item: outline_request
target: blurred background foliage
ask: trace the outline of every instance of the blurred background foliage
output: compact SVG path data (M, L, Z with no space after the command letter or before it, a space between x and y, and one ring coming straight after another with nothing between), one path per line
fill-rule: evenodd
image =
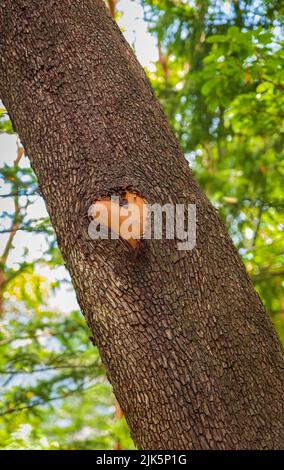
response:
M284 101L283 35L282 24L284 9L282 2L261 0L229 1L141 0L147 29L156 39L158 59L147 72L150 80L196 177L223 219L235 244L283 342L284 338L284 224L283 209L284 165L283 161ZM72 288L57 246L53 230L46 214L42 217L32 217L30 209L40 198L35 177L20 145L17 140L14 164L2 164L0 175L3 206L9 201L8 210L1 210L0 321L0 449L103 449L134 448L128 429L115 402L96 349L89 340L89 333L79 309L57 309L50 300L56 293L63 297ZM16 262L8 263L15 250L19 233L31 235ZM5 109L0 108L0 134L13 134L12 126ZM35 237L43 237L44 241L36 257L29 256ZM119 18L128 13L120 8L120 2L109 2ZM1 155L1 162L5 162L5 155Z

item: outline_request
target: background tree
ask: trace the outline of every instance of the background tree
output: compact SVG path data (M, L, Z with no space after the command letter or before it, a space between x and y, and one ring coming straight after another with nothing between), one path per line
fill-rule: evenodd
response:
M262 5L258 32L249 34L228 28L235 24L240 28L239 19L231 13L224 15L224 2L220 2L220 8L213 9L211 4L201 7L201 2L190 10L205 21L205 28L201 22L194 22L196 28L203 27L206 33L194 32L190 15L186 16L188 9L182 2L151 2L146 11L153 33L158 34L160 56L155 73L151 72L150 77L161 99L191 162L195 173L226 221L235 242L271 314L280 335L283 331L283 279L282 264L283 249L281 233L283 221L279 212L281 208L281 180L283 173L280 163L281 142L279 137L281 128L281 69L279 65L282 53L276 48L280 33L275 30L281 11L274 6L272 13ZM52 401L54 383L60 384L60 376L55 380L44 374L44 380L37 380L37 387L24 386L22 375L14 383L11 379L11 373L15 380L25 366L27 374L42 363L41 353L46 355L46 345L38 355L22 354L27 348L26 342L14 348L9 347L9 329L13 330L13 337L21 337L29 320L32 324L28 330L34 338L32 310L20 309L21 317L11 301L21 301L22 295L27 296L24 286L31 282L30 292L39 292L38 307L42 302L43 283L38 281L34 284L32 277L19 281L20 289L14 287L13 280L5 284L7 318L3 332L4 338L3 372L7 374L11 388L5 383L4 419L6 424L2 431L2 438L13 432L22 423L41 424L44 434L50 436L50 441L56 440L64 447L68 446L80 448L111 447L119 434L124 446L129 445L121 433L109 428L104 442L100 436L110 421L103 418L97 419L98 405L94 411L94 393L77 394L78 413L74 416L70 411L75 406L58 406L59 401ZM58 312L49 313L49 321L55 321L56 327L48 330L48 337L58 337L57 324L65 337L60 346L64 352L61 359L71 346L66 347L67 326ZM79 385L89 383L89 377L101 377L101 371L92 363L86 372L84 356L80 354L81 369L78 391L82 390ZM82 431L79 442L72 438L77 435L75 430L82 430L89 416L95 416L89 427L103 430L89 441ZM76 370L68 368L68 361L60 362L66 369L69 380L64 380L64 394L76 389ZM58 417L62 412L71 425L63 433L60 426L54 428L54 419L48 419L51 406ZM91 353L86 334L76 336L76 347L72 350L72 355L83 349L90 360ZM44 262L61 262L54 245L54 249L43 255ZM243 54L232 60L228 50L235 47L238 42L243 45ZM26 176L17 170L17 184L25 193L29 191L29 183L22 183ZM242 13L246 21L256 15L256 7L251 3ZM244 71L253 58L251 43L261 50L246 76ZM259 94L265 96L260 105L257 87L262 83L274 85L268 90ZM77 315L71 338L83 326ZM219 122L219 100L222 105L227 104L223 113L224 123ZM108 403L108 393L104 387L99 399L103 403ZM4 131L11 130L9 122L3 114L2 127ZM10 182L9 172L15 173L14 168L3 172L3 177ZM201 58L195 74L192 67L199 54ZM174 38L172 34L182 17L182 25ZM189 52L196 56L189 68ZM47 365L52 368L54 357L48 358ZM27 266L32 274L36 265L31 264ZM29 231L38 222L28 222ZM14 439L21 442L21 436L15 432ZM204 41L213 32L216 38ZM272 32L273 36L262 37L265 32ZM9 446L10 437L1 440ZM18 283L16 275L23 276L20 268L14 278ZM223 85L233 82L235 89ZM197 40L204 46L201 54ZM263 158L267 165L260 170ZM46 315L44 311L43 331L45 327ZM47 413L43 403L50 405ZM16 368L11 371L11 364L17 364ZM257 196L262 189L262 200ZM27 413L26 404L32 404ZM39 344L32 349L38 351ZM210 89L210 82L216 83ZM237 99L242 100L239 107ZM211 24L212 30L206 29Z

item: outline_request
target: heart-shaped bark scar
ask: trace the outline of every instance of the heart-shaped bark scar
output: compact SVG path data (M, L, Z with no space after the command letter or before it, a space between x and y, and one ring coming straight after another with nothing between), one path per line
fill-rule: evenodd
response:
M99 198L95 202L90 208L88 214L98 229L103 228L105 235L106 230L112 239L118 239L126 246L130 249L135 251L138 249L146 230L148 215L148 206L147 202L142 196L135 192L125 191L122 194Z

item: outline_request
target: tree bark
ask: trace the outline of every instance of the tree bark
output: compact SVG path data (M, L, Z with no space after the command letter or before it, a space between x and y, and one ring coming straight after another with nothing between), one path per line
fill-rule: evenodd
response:
M101 0L51 0L43 2L35 0L2 0L0 6L0 94L30 159L57 235L59 245L73 281L79 303L99 349L115 394L130 426L135 443L141 449L278 449L284 447L283 352L270 321L236 251L215 211L193 178L183 155L141 67ZM87 211L97 196L125 186L133 187L150 203L195 203L197 207L197 244L193 251L177 251L176 240L144 241L136 259L115 240L92 241L88 235Z

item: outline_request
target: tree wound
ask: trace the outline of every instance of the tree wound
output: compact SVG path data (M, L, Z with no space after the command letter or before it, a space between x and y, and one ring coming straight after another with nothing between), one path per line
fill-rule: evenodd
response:
M129 248L136 251L139 248L140 242L145 233L147 223L148 209L147 201L136 192L125 191L120 195L115 194L111 196L97 199L94 204L90 207L89 214L93 221L105 227L119 238Z

